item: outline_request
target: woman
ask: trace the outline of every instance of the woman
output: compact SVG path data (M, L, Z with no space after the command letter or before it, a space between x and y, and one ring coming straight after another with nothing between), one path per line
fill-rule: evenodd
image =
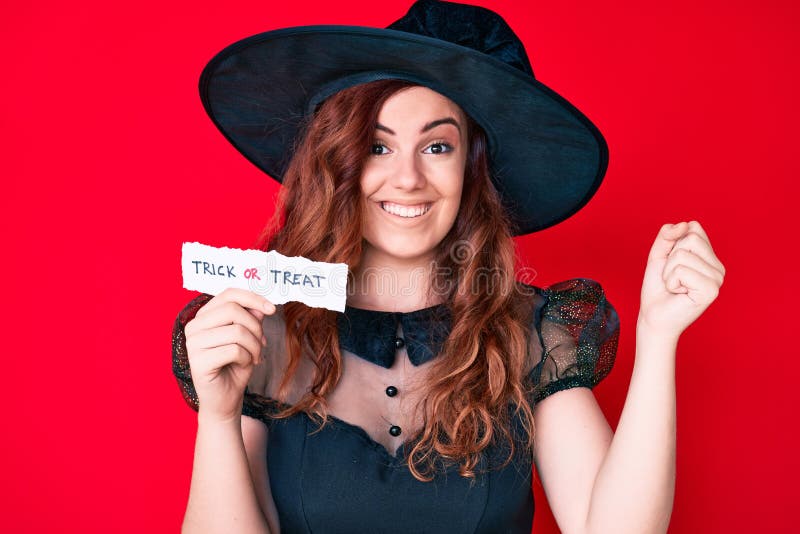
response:
M607 153L601 135L582 114L535 80L521 44L501 19L486 9L423 0L386 30L319 26L266 33L230 47L213 59L201 78L201 93L209 114L232 143L259 167L284 181L276 215L264 237L263 249L349 265L348 306L343 314L292 303L277 308L256 294L238 290L197 297L178 315L173 340L174 370L188 402L198 413L198 432L185 531L256 532L530 532L532 520L531 470L534 461L553 512L563 532L642 532L667 530L674 486L674 359L678 336L715 298L725 272L698 222L663 226L648 258L637 330L636 366L617 434L612 433L590 390L611 370L619 334L617 314L596 282L576 278L543 289L515 281L513 236L539 230L569 217L589 200L603 176ZM451 44L469 33L472 49ZM279 77L265 87L265 73Z

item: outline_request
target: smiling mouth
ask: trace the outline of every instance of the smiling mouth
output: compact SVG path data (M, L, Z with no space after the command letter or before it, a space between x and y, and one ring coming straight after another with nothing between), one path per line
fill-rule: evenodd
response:
M421 216L428 212L430 210L432 203L419 204L410 206L402 205L390 202L380 202L381 208L388 213L405 218L413 218Z

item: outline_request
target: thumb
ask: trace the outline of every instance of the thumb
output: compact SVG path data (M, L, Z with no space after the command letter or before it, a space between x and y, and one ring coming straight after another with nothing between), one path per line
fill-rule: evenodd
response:
M683 221L674 225L670 224L666 224L662 226L651 248L649 255L649 260L665 260L674 247L675 243L686 231L688 227L687 222Z

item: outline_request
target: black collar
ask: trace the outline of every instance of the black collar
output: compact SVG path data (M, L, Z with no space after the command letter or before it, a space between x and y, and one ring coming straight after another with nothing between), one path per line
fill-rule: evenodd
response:
M337 322L340 347L366 360L389 369L394 363L397 348L396 342L398 325L402 325L402 336L409 358L413 365L417 366L426 362L438 355L451 329L451 315L448 308L444 303L409 312L392 312L367 310L346 306L345 311L337 317Z

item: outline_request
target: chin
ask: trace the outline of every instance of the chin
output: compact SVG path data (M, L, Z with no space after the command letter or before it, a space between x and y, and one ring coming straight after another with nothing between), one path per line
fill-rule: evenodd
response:
M412 240L392 239L394 240L367 240L367 245L382 256L393 258L403 261L418 259L427 261L433 258L436 251L434 246L424 246L418 239Z

